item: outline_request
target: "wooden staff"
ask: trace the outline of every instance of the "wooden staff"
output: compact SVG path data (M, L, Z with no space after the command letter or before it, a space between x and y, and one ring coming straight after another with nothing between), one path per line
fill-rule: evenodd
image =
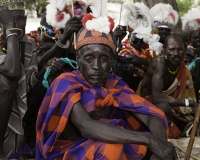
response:
M74 47L76 50L76 32L74 32ZM72 9L72 15L74 18L74 4L73 0L72 1L72 5L71 3Z
M195 138L195 137L198 127L200 116L200 106L199 104L198 108L194 121L192 131L191 133L189 142L186 153L185 160L189 160L191 155L191 150L192 152L193 145Z
M120 12L119 25L120 25L121 20L122 8L123 0L121 0L121 7Z

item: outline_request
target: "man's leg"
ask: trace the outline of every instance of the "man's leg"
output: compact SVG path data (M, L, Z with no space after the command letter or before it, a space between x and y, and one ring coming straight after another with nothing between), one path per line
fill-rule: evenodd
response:
M155 104L155 106L162 110L165 114L167 118L168 122L169 123L173 122L173 113L171 108L168 103L164 102L160 103Z
M4 139L6 131L8 124L9 118L11 113L13 100L13 96L15 92L17 85L17 81L16 83L14 79L12 82L6 78L4 76L0 75L1 88L0 89L0 158L3 159L4 155L3 145L4 143Z

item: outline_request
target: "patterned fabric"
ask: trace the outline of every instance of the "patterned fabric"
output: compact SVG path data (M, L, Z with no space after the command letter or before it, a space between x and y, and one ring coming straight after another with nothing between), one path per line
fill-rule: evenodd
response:
M24 7L24 0L0 0L0 6L3 6L8 4L8 9L11 10L25 10Z
M38 69L37 68L37 58L35 44L33 39L28 39L25 35L22 40L20 41L25 43L24 58L24 65L21 65L21 78L19 79L18 86L15 97L13 103L11 115L9 120L8 127L5 138L4 143L4 150L8 157L11 154L16 152L22 140L24 132L22 124L22 119L27 109L27 94L28 92L38 81L35 75ZM2 54L3 55L5 56L6 55L1 49L0 54L0 58Z
M131 46L129 41L128 39L123 42L122 43L122 48L118 54L120 56L125 56L129 54L130 55L135 55L142 58L147 59L151 61L153 58L154 57L152 52L151 52L147 46L144 47L147 49L142 49L142 51L140 51L136 50L133 46ZM143 78L146 74L148 67L147 65L139 65L137 66L136 64L135 69L135 71L133 76L140 77L142 77Z
M138 112L139 113L156 116L162 119L163 124L167 132L168 128L166 118L163 112L144 99L138 96L118 77L112 74L108 76L104 86L91 86L82 76L79 71L73 71L73 72L61 74L51 85L46 94L39 111L36 126L37 137L36 152L36 160L47 159L65 159L76 160L74 159L82 160L87 159L92 160L96 157L107 156L104 154L109 153L112 147L122 148L119 152L115 152L117 160L122 156L127 158L124 159L132 159L136 160L142 158L146 152L146 147L141 145L127 144L113 146L100 142L85 138L75 141L60 140L58 139L68 122L70 113L75 103L79 101L88 112L100 109L106 107L113 107L112 113L109 119L103 118L99 120L105 123L131 130L140 131L149 131L148 128L143 125L130 115L128 111ZM109 155L108 157L104 159L109 159Z
M182 62L180 66L179 70L175 79L171 86L166 90L162 92L165 95L171 96L175 98L185 99L186 98L191 100L196 101L196 97L195 95L193 83L191 75L189 70L186 66L184 62ZM177 120L177 124L178 122L180 127L182 122L182 124L186 124L195 118L189 113L193 112L191 107L179 106L176 107L171 107L173 111L174 115L174 116ZM148 96L146 96L145 99L151 102L152 102L152 96L150 95ZM140 95L141 83L140 84L136 93L139 95ZM176 137L169 137L172 138L178 138ZM177 125L178 127L178 124Z
M87 44L104 44L108 46L112 49L113 53L115 53L116 49L116 40L113 32L111 31L107 34L98 31L92 30L91 31L86 29L84 28L85 27L81 28L77 35L77 50L83 46Z

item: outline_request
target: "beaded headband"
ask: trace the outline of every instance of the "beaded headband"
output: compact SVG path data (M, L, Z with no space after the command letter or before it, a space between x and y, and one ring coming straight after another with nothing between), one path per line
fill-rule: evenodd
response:
M2 6L8 4L8 9L11 10L25 10L24 5L24 0L0 0L0 6Z

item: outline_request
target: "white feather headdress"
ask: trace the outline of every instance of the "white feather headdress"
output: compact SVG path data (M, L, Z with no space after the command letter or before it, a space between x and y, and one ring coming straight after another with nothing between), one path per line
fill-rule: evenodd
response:
M158 55L159 53L163 48L163 44L159 42L160 36L157 34L151 34L152 28L151 26L145 27L142 25L141 25L135 29L134 30L132 33L133 34L138 38L141 39L143 39L144 42L148 44L149 44L149 49L153 51Z
M71 6L72 2L76 5L77 1L79 3L81 7L74 10L74 14L79 13L77 14L81 15L85 14L86 5L83 1L79 0L48 0L46 1L50 3L46 6L46 19L47 23L57 30L65 27L66 22L70 19L73 14L72 15L72 11ZM74 7L76 7L75 5Z
M140 25L144 25L142 26L146 27L151 25L151 18L149 14L149 8L143 3L141 3L137 2L133 4L129 3L125 3L123 6L123 11L122 18L126 26L128 26L133 29L134 29L140 26Z
M87 4L90 8L92 12L93 13L86 14L83 18L82 20L84 25L87 30L94 30L100 32L102 32L108 34L114 27L114 20L110 17L108 16L107 5L107 0L87 0Z
M189 10L182 18L181 16L182 22L182 30L187 33L189 33L193 31L198 30L200 27L200 9L196 8L191 10Z
M179 17L178 12L174 10L172 6L169 4L159 3L155 5L150 9L150 14L152 19L153 25L154 23L154 28L160 27L158 26L160 25L165 25L169 28L171 29L177 24Z

